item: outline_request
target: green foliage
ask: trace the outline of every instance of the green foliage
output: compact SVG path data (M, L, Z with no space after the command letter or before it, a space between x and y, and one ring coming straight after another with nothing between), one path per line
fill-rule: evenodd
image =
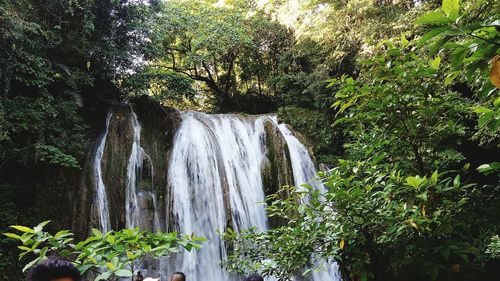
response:
M403 35L401 42L386 41L383 46L384 51L363 63L362 74L355 80L347 76L332 80L330 86L336 90L334 106L337 110L337 124L348 124L351 139L346 146L350 159L370 159L376 163L382 161L396 164L408 171L415 171L421 174L429 173L438 168L446 169L455 168L464 158L454 148L466 134L465 120L470 117L467 108L471 106L470 102L449 91L441 81L444 74L440 70L440 56L430 60L423 59L410 49L411 45Z
M471 257L479 255L479 251L467 237L468 223L460 219L466 210L472 185L462 183L459 175L452 177L435 172L429 177L412 176L406 177L399 172L388 167L359 162L341 161L339 166L321 177L329 191L323 195L318 190L300 191L292 189L292 197L280 200L278 196L270 196L267 210L270 216L278 216L286 219L289 224L261 233L251 230L238 234L229 231L224 237L235 242L234 251L227 262L228 268L237 271L258 271L266 275L274 275L286 280L323 260L340 262L354 279L364 275L376 280L389 279L393 276L422 278L443 280L452 276L455 266L473 266ZM463 231L461 235L456 234L457 229Z
M355 68L329 81L329 86L335 93L334 100L321 99L337 113L333 124L320 128L314 120L322 120L323 116L303 117L303 111L284 107L279 114L315 140L326 141L328 134L346 135L344 160L336 160L336 167L320 176L327 190L324 194L310 188L306 191L286 188L279 192L292 195L287 200L278 194L268 197L268 215L284 218L285 225L263 232L251 229L239 234L229 231L223 236L234 244L234 250L224 265L234 272L258 272L285 280L297 275L308 274L323 262L339 262L345 278L355 280L479 280L487 278L498 264L497 245L498 221L499 203L498 162L485 164L484 153L476 158L475 153L493 147L490 153L497 153L498 142L497 91L488 80L489 62L498 51L497 4L490 1L470 1L462 5L457 0L445 0L439 9L419 16L415 30L403 24L433 6L425 4L420 10L382 6L377 0L363 9L358 6L363 1L351 1L344 7L341 2L328 2L319 15L330 13L338 15L335 26L330 19L323 21L335 29L345 27L337 13L358 7L351 19L371 24L359 26L346 21L349 28L333 34L334 48L345 47L354 54L350 57L345 53L331 53L347 59ZM348 32L367 31L376 26L381 23L380 29L398 26L403 33L381 35L391 38L380 43ZM399 16L408 18L386 25L380 16L363 18L378 5L379 11L394 11L392 21ZM349 39L364 43L362 52L343 43ZM305 105L303 96L293 94L289 99ZM416 37L423 25L433 26ZM480 173L469 171L471 165ZM348 33L349 38L342 37L342 32ZM361 59L358 65L352 57Z
M89 272L98 274L95 280L117 280L124 277L132 278L136 270L147 259L158 259L179 252L179 247L188 251L201 248L201 243L206 239L187 235L181 237L174 233L160 233L144 232L137 229L126 229L118 231L112 231L104 234L96 229L92 230L92 235L85 240L76 243L73 238L73 234L67 230L62 230L53 235L43 230L50 221L45 221L33 228L22 226L10 226L20 234L8 232L3 235L21 242L19 259L30 257L31 259L23 269L23 273L38 262L43 260L50 256L55 256L69 260L79 269L82 274Z
M447 56L450 62L447 66L447 74L445 80L445 85L450 85L458 76L468 82L471 88L477 91L476 96L482 101L482 105L476 107L474 111L478 114L478 121L479 129L476 136L483 144L496 142L500 127L500 102L499 90L491 83L490 79L485 79L490 73L490 69L494 67L494 56L500 54L500 18L498 13L500 6L497 1L480 0L465 2L462 8L458 0L443 1L441 8L436 11L423 15L417 20L417 24L422 24L433 27L420 37L418 45L422 46L433 42L428 49L430 55L439 52ZM442 21L436 20L436 17L442 17ZM493 140L485 140L492 137Z
M434 27L422 35L418 43L421 47L425 44L429 44L429 40L435 41L429 49L430 56L439 51L449 55L451 69L446 80L446 84L450 84L458 75L464 69L465 76L473 85L476 84L485 95L489 95L494 87L488 80L483 78L489 71L488 63L498 51L500 44L500 36L498 30L500 26L498 15L495 11L498 11L498 4L493 1L481 0L468 2L464 8L460 11L460 4L458 0L446 0L438 10L426 14L420 17L416 20L416 24L430 25ZM480 71L483 77L475 75L476 71Z
M267 83L267 79L275 75L277 70L275 66L280 63L281 55L294 44L293 34L284 27L253 7L251 2L235 2L224 5L216 5L210 1L180 1L176 2L165 2L162 6L162 11L155 23L153 41L156 47L156 55L148 65L157 73L166 73L173 72L198 82L204 97L208 97L218 110L228 111L237 108L242 95L258 97L266 94L271 96L275 94Z
M496 235L491 238L491 242L488 245L486 252L491 258L496 259L500 258L500 237L497 235Z
M82 157L86 147L86 142L84 132L86 128L81 117L75 113L80 106L74 101L66 101L62 99L56 99L49 95L45 95L35 99L20 96L5 100L3 105L8 114L5 118L3 127L6 132L6 137L0 150L0 157L5 161L21 163L27 166L35 165L40 161L63 166L79 168L79 164L74 156Z
M20 163L27 166L33 166L39 161L47 162L55 165L74 168L80 166L87 143L85 135L86 126L79 112L85 100L92 99L87 92L96 82L118 80L133 69L138 56L144 55L148 23L151 13L155 6L147 3L131 1L45 1L31 0L19 1L7 0L0 3L0 48L2 52L0 59L0 160L0 167L12 166Z
M291 126L297 131L308 137L301 139L301 142L309 146L313 151L319 163L330 164L334 164L337 157L334 155L339 155L342 149L341 144L341 140L343 137L341 130L334 130L338 133L332 133L332 117L325 114L318 110L306 109L306 108L287 106L289 107L283 107L278 110L278 116L282 121Z

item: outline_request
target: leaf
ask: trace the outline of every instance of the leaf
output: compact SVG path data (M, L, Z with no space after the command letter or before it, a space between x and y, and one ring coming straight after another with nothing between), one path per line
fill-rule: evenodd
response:
M440 24L449 23L453 20L451 20L441 11L434 11L428 13L421 16L416 20L416 24Z
M496 98L493 102L494 107L496 108L500 108L500 96Z
M45 221L41 223L35 227L33 228L35 229L33 229L35 233L41 232L45 226L49 223L50 223L50 220L46 221Z
M444 83L445 86L449 86L460 73L460 71L456 71L452 72L446 76Z
M95 265L89 264L85 265L83 265L77 266L77 267L81 274L83 274L89 269L93 267Z
M37 258L33 260L29 263L24 266L22 270L22 272L26 272L26 270L27 270L37 263L40 259L40 257L37 257Z
M417 188L418 188L423 181L422 179L418 177L413 177L411 176L406 178L406 184L412 187Z
M108 262L107 264L106 262L106 267L111 270L115 270L116 268L116 267L112 262Z
M439 27L431 30L424 34L419 40L417 44L419 47L424 45L425 43L433 38L438 35L449 29L449 27L445 26L443 27Z
M492 60L492 64L491 69L489 76L491 83L500 89L500 55L496 55ZM500 101L497 103L500 104ZM496 107L498 106L496 105L495 105Z
M458 188L460 185L460 175L458 175L454 178L453 183L454 188Z
M413 220L409 220L410 225L416 229L417 230L418 230L418 226L417 225Z
M344 249L345 245L345 240L343 239L341 239L339 243L339 247L342 251Z
M437 184L438 178L438 171L436 170L432 175L430 179L431 184Z
M132 277L133 275L133 273L129 270L124 269L120 269L116 271L115 270L114 274L119 277Z
M492 162L492 163L480 165L477 169L477 171L486 175L488 175L496 171L500 171L500 162Z
M10 238L19 240L22 238L18 235L13 233L3 233L4 235Z
M99 275L94 281L106 280L109 279L109 278L112 274L113 273L108 271L106 272L105 272Z
M448 18L449 18L453 21L454 21L458 18L459 8L459 0L443 0L442 5L442 9Z
M435 70L438 70L441 62L441 58L440 56L436 56L434 59L429 62L430 67Z
M32 229L28 227L15 225L10 227L13 228L22 232L27 233L34 233L36 232Z
M451 63L454 68L459 67L462 63L467 53L467 48L463 48L463 47L461 48L456 48L452 54L451 57Z

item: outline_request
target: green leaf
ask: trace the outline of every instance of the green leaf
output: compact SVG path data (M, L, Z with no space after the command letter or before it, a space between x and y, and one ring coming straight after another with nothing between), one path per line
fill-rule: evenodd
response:
M449 86L460 73L460 71L456 71L449 73L446 77L444 83L445 86Z
M430 179L430 182L433 184L437 184L438 178L438 171L435 171L432 175Z
M429 61L429 64L432 69L437 70L438 70L441 62L441 58L440 56L436 56L433 60Z
M13 233L3 233L4 235L10 238L19 240L22 238L18 235Z
M412 187L417 188L420 186L423 181L423 179L417 176L418 177L416 177L411 176L406 178L406 183L407 185Z
M458 175L454 178L453 183L454 188L458 188L460 185L460 175Z
M451 63L454 68L459 67L464 59L467 53L467 48L456 48L451 57Z
M488 175L496 171L500 171L500 162L492 162L492 163L480 165L477 169L480 173L482 173L486 175Z
M419 40L417 44L417 46L423 46L425 43L433 38L449 29L449 27L445 26L443 27L439 27L431 30L424 34Z
M499 108L500 106L500 96L496 98L493 102L493 104L495 108Z
M13 228L22 232L27 233L34 233L36 232L32 229L28 227L15 225L10 227Z
M83 265L77 266L77 267L81 274L83 274L88 270L94 266L95 265L89 264L85 265Z
M421 16L416 20L416 24L439 24L450 23L452 20L445 15L442 11L434 11L428 13Z
M112 275L112 272L108 271L106 272L105 272L99 275L94 281L106 280L110 278L109 277Z
M114 274L119 277L132 277L133 275L133 273L129 270L124 269L120 269L116 271L115 270Z
M41 258L42 257L37 257L37 258L31 261L30 263L26 264L27 265L23 267L22 272L26 272L26 270L27 270L37 263Z
M442 9L448 18L449 18L453 21L454 21L458 18L459 8L459 0L443 0L442 5Z
M33 228L35 229L33 229L35 233L41 232L45 226L49 223L50 223L50 220L46 221L45 221L41 223L35 227Z

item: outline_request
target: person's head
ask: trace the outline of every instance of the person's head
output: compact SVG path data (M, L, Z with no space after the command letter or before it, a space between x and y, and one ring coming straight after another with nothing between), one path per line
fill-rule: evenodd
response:
M70 262L62 259L56 258L49 258L44 261L38 264L31 269L27 277L26 281L81 281L81 276L79 270Z
M171 275L171 277L170 281L185 281L186 279L185 274L181 272L175 272L175 273Z
M254 273L252 274L251 274L245 278L245 281L264 281L263 277L262 277L259 275L255 273Z

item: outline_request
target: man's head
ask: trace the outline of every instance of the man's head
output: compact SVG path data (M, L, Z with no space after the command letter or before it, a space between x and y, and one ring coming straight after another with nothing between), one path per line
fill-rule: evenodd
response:
M80 281L81 279L80 273L77 268L75 268L71 262L64 260L56 258L49 258L35 266L31 269L27 277L27 281Z
M263 277L262 277L259 275L255 273L254 273L252 274L251 274L245 278L245 281L264 281Z
M185 274L181 272L174 272L176 273L172 274L170 281L185 281L186 279Z

